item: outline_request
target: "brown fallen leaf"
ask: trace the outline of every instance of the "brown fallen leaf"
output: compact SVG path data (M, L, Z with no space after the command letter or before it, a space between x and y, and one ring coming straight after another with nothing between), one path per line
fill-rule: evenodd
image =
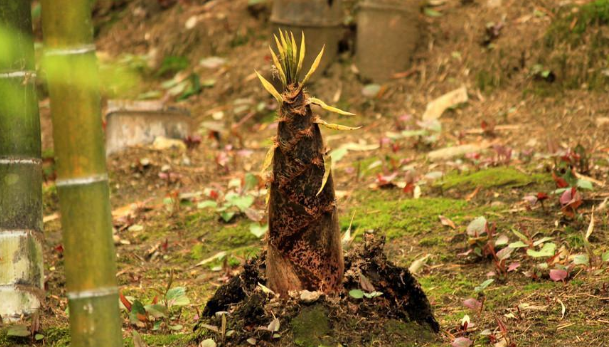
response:
M58 213L54 213L50 215L48 215L43 217L43 223L47 223L58 219L59 218L59 214Z
M442 215L440 215L438 216L442 225L447 226L453 229L454 231L456 228L456 226L454 222L448 218Z
M478 194L481 188L479 185L472 193L468 194L465 198L465 200L469 202L470 201Z

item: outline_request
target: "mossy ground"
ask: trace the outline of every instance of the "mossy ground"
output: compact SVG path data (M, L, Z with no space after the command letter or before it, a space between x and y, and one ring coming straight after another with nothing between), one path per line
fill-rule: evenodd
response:
M440 181L433 185L444 190L449 190L453 189L461 191L467 191L475 189L479 187L484 189L495 188L510 188L523 187L535 183L540 183L549 182L551 179L547 174L527 173L512 167L498 167L478 171L461 173L457 172L451 172Z
M512 202L511 191L525 189L533 191L546 188L549 174L530 174L508 167L448 174L433 187L424 189L424 196L418 199L409 198L397 189L371 191L367 189L353 191L349 199L340 203L340 223L343 231L350 227L357 243L364 232L372 231L386 235L389 242L386 248L391 260L405 267L425 254L430 254L427 267L419 276L419 280L436 311L436 316L444 327L455 326L465 314L473 314L460 303L468 297L481 297L473 289L486 279L484 273L494 270L492 264L486 261L466 262L457 255L468 247L461 235L469 222L478 216L486 216L489 221L496 222L502 232L519 223L531 223L545 235L553 235L552 221L546 221L540 211L526 213L520 221L506 217L505 206L492 206L484 196L466 202L462 196L479 186ZM213 210L198 210L191 204L187 204L176 213L164 207L145 217L143 232L119 233L122 239L130 240L130 244L118 246L121 292L149 304L168 282L173 271L174 286L185 286L192 305L174 312L173 320L185 327L179 332L155 332L140 329L140 333L148 346L187 346L193 337L187 333L194 322L198 310L221 282L214 283L220 274L237 269L244 260L257 254L262 247L262 241L249 232L249 220L240 216L230 223L224 223ZM547 281L535 282L519 274L511 274L508 280L497 281L484 292L486 312L477 319L480 324L493 319L490 312L513 312L512 307L522 304L547 307L541 311L526 312L526 319L533 324L555 324L538 328L535 336L547 338L553 332L567 339L572 334L595 336L602 329L599 324L577 329L587 318L574 314L567 319L574 325L566 325L556 317L559 304L552 298L561 295L565 304L570 306L578 300L562 296L573 288ZM67 346L70 341L64 312L50 329L45 331L43 341L50 346ZM325 345L323 330L312 338L304 333L318 330L296 321L291 325L297 346ZM397 321L377 336L379 342L412 332L402 322ZM580 290L594 291L600 287L599 278L581 273L576 287ZM581 248L583 243L573 225L565 229L565 241L570 247ZM166 243L168 248L160 251L157 260L146 260L148 250L153 246ZM47 256L55 268L51 273L51 282L57 281L57 273L62 267L60 259L52 254ZM227 252L227 257L211 261L201 268L194 265L221 251ZM18 345L19 340L10 339L0 333L0 347ZM441 214L456 223L457 231L442 225L439 218ZM522 324L507 319L515 335L522 329ZM451 198L442 196L444 190L456 190ZM125 331L126 345L132 346L130 334ZM309 322L323 323L321 316L314 319L304 319ZM521 341L535 341L536 338L522 337ZM47 228L52 237L57 231ZM557 331L556 324L564 327ZM548 306L547 299L555 304Z

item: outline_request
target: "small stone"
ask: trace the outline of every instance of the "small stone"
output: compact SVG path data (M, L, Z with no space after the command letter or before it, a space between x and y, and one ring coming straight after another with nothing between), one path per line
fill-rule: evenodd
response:
M160 137L156 137L153 143L152 147L155 149L160 150L164 150L168 149L175 148L182 150L183 150L187 149L185 144L182 140L166 138L167 137L158 136Z
M301 302L308 303L312 303L316 301L320 298L321 294L318 290L313 292L306 290L304 290L300 292L300 298Z
M505 203L500 201L494 201L491 203L491 207L501 207L505 205Z

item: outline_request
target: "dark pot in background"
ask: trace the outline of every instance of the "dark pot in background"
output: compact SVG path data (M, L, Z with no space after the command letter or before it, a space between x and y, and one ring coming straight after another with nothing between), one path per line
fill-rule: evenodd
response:
M301 78L304 76L325 43L325 53L316 74L311 78L313 79L326 69L336 58L338 50L338 43L342 36L342 28L343 14L341 0L333 0L331 6L328 0L274 0L271 18L273 33L278 35L278 29L292 31L300 46L301 32L304 32L306 41L306 54ZM274 39L271 37L272 47L276 49Z
M382 82L391 78L395 73L404 72L410 67L411 60L420 37L420 25L419 21L420 5L420 0L365 0L360 3L357 21L356 64L362 77L377 82Z

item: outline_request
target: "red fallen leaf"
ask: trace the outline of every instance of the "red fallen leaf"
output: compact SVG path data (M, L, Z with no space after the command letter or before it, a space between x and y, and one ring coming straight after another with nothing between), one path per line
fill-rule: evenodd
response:
M468 347L472 345L473 343L469 338L463 337L458 337L452 342L451 346L454 347Z
M397 177L398 173L396 171L395 173L388 175L377 174L377 183L379 187L384 188L392 187L395 185L391 182Z
M218 199L219 195L217 191L213 190L212 189L209 193L210 198L214 199Z
M392 141L390 138L386 137L382 137L379 142L380 149L381 147L382 149L384 145L390 145Z
M536 196L530 195L523 197L523 200L528 203L528 205L529 209L535 206L539 200Z
M566 270L562 269L551 269L549 275L552 280L556 282L559 281L563 281L567 278L568 274L568 273Z
M227 153L223 151L219 153L218 154L215 159L217 164L220 166L225 167L226 167L230 160L230 159Z
M456 226L454 222L448 218L442 215L440 215L438 216L442 225L447 226L448 226L453 229L456 229Z
M507 272L515 271L518 267L520 267L521 264L518 262L513 262L508 265Z
M563 206L561 210L566 216L573 217L577 209L583 202L581 196L581 194L577 191L575 187L570 188L572 189L568 189L560 196L560 201Z
M546 193L542 192L538 192L537 194L537 198L539 201L543 201L549 198L549 197Z
M63 254L64 249L62 244L57 245L54 249L57 252L61 254L62 252Z
M407 183L403 190L404 193L410 193L414 192L414 189L416 185L412 183Z
M197 147L201 144L202 140L201 136L199 135L191 135L193 136L188 136L183 140L189 149L193 149Z
M156 294L152 301L152 304L157 304L159 300L158 294L157 296Z
M497 316L495 316L496 321L499 328L503 335L503 336L507 336L508 333L507 328L504 322Z
M486 120L482 120L481 125L481 127L484 133L488 135L492 135L494 134L495 126L494 122L487 122Z
M479 160L481 158L481 154L477 152L470 152L465 155L466 158L472 160Z
M560 198L560 203L563 205L567 205L571 204L575 201L580 200L581 202L581 197L574 186L573 188L564 191Z
M568 182L563 178L558 176L553 172L552 171L552 176L558 188L565 188L569 186Z
M162 245L162 247L161 245L162 250L166 252L168 249L168 239L166 239Z
M479 311L482 306L482 303L479 301L473 298L470 298L463 301L463 305L468 308L474 311Z
M130 313L131 312L132 306L131 302L121 293L123 292L119 292L119 296L120 300L127 309Z

